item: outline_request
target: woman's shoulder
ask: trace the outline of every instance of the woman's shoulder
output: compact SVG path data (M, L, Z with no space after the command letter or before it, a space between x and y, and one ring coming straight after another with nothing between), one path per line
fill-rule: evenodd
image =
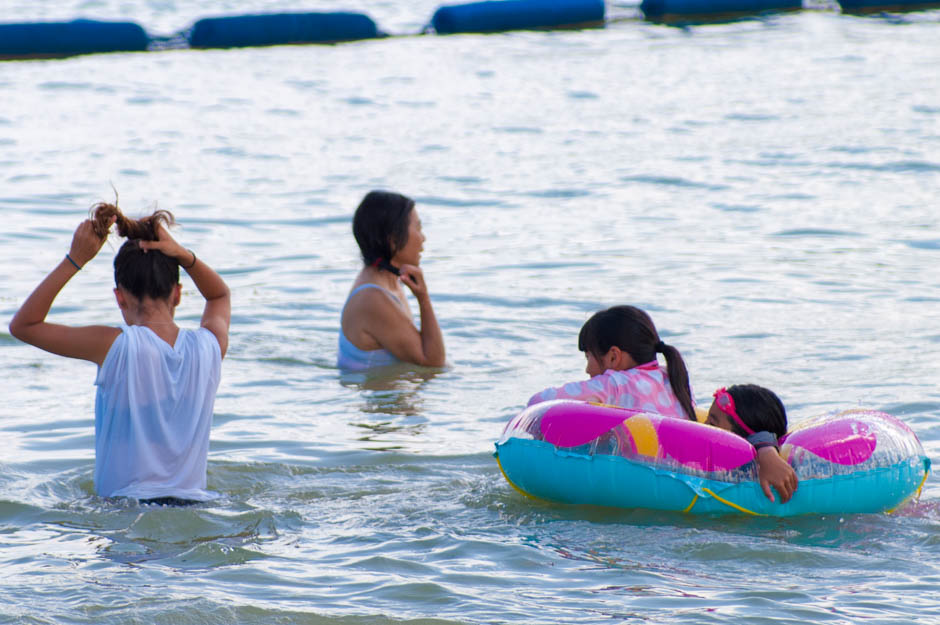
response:
M398 294L384 286L369 282L365 282L353 286L348 296L344 310L377 312L391 308L402 308L403 304Z
M354 284L350 292L348 297L352 297L360 293L365 292L373 293L376 292L389 292L387 288L371 282L359 282L361 283Z

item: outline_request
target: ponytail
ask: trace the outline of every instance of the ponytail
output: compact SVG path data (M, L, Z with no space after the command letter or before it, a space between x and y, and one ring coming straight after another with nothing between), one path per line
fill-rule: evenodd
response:
M179 261L155 250L144 253L138 244L138 240L157 241L157 233L160 225L167 227L176 223L171 212L159 209L149 216L138 219L127 218L116 204L98 203L91 208L90 215L95 232L100 238L106 238L113 217L118 235L127 239L114 258L114 276L116 286L123 288L137 298L167 299L179 281Z
M125 216L117 205L103 202L95 205L91 208L91 219L94 224L95 233L102 239L107 235L111 218L114 217L118 235L129 240L142 240L153 241L157 239L157 232L159 224L168 227L176 223L171 212L164 210L158 210L149 216L138 219L130 219Z
M696 421L687 369L679 350L662 342L652 320L646 312L633 306L622 305L612 307L595 313L583 326L579 334L578 345L580 351L592 354L599 359L614 346L628 353L638 365L654 361L658 352L663 353L666 359L669 382L674 394L690 420Z
M679 350L673 346L660 342L662 349L658 350L664 354L667 365L667 369L670 385L677 399L691 421L697 421L692 401L690 383L687 368Z

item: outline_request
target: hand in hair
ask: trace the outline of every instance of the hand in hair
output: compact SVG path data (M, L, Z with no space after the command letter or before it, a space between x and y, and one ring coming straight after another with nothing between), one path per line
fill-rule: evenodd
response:
M162 225L166 226L175 224L174 216L167 210L157 210L152 215L138 219L131 219L126 217L117 205L106 203L98 203L92 207L90 212L92 220L95 224L95 232L102 237L106 237L112 224L116 224L119 236L129 239L140 240L156 240L158 228Z
M76 228L70 248L69 255L78 265L83 266L95 257L100 250L107 239L108 229L114 222L115 218L111 217L104 231L103 235L99 234L99 226L91 220L85 220Z
M788 503L797 487L797 478L794 469L779 454L775 447L762 447L758 452L758 479L765 496L772 502L776 502L771 486L780 494L781 503Z
M206 301L200 325L213 333L218 340L223 358L227 352L228 336L231 314L230 291L221 277L204 262L197 263L194 253L182 247L168 232L163 221L154 221L156 240L138 240L139 247L145 251L158 251L169 257L176 259L187 272Z
M138 240L138 246L145 252L152 250L160 251L167 256L176 259L182 266L189 266L194 257L193 253L181 246L169 233L161 222L156 222L156 240Z
M400 272L400 279L403 284L409 288L414 296L420 301L424 298L428 298L428 289L423 276L423 271L418 267L413 265L405 264L399 268Z

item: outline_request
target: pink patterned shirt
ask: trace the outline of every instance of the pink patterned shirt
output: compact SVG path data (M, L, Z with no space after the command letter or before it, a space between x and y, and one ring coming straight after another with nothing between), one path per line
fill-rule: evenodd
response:
M571 399L608 404L685 419L688 417L669 384L667 370L656 361L652 361L624 371L611 370L582 382L570 382L561 387L548 388L531 397L528 406L545 401L556 399Z

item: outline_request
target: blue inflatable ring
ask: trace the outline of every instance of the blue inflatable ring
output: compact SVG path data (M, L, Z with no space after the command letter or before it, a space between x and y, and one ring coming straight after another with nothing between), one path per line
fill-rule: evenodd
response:
M920 493L931 464L914 432L894 417L878 411L850 410L826 414L802 422L781 440L780 454L794 467L800 483L789 503L769 502L757 481L756 452L746 440L729 432L692 421L569 400L560 400L532 405L512 420L496 444L496 458L507 481L524 495L561 503L677 511L699 514L730 513L775 516L891 512Z

